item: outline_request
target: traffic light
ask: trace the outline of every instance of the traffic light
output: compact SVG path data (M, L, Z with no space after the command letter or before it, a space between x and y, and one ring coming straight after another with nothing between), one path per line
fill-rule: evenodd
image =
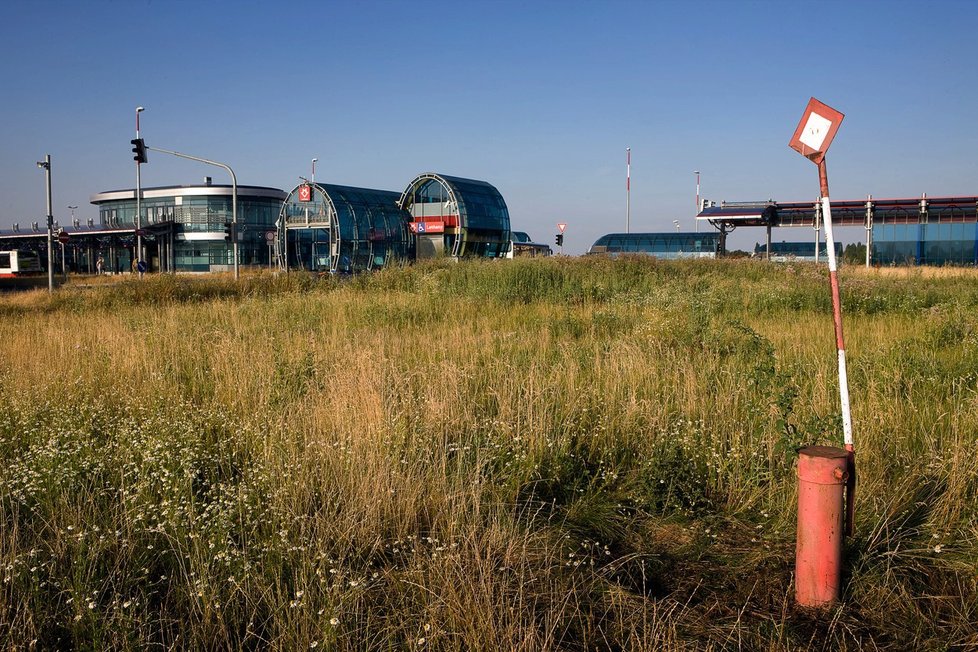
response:
M130 140L133 146L132 151L134 154L134 160L140 164L147 162L146 148L145 146L144 139L140 138Z
M234 241L234 223L230 221L226 221L224 225L224 238L226 242L230 243Z
M557 246L561 246L562 248L564 236L563 234L556 234L555 237L555 242Z

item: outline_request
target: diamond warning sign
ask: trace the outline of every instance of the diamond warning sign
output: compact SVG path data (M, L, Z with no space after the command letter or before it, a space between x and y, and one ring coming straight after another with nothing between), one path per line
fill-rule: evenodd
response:
M824 157L844 117L842 113L826 105L812 97L788 145L814 162L819 163Z

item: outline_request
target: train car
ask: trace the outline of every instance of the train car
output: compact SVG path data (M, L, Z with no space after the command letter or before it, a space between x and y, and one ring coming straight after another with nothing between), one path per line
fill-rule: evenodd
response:
M40 256L35 252L20 250L0 250L0 290L24 290L47 286L47 277Z
M10 278L34 275L39 275L43 273L40 257L37 253L33 252L18 250L6 250L0 252L0 277L5 278Z

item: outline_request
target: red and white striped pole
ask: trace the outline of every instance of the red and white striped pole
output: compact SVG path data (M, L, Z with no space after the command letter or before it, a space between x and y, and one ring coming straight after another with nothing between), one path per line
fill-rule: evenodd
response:
M790 147L817 164L820 184L820 207L825 227L827 252L838 360L839 387L845 449L820 446L808 447L799 451L798 476L799 480L798 521L795 577L796 601L800 606L823 608L837 601L840 596L842 573L842 532L852 535L853 529L855 474L854 448L837 264L825 155L844 117L842 113L812 97L789 143ZM843 484L845 488L844 506L842 491Z
M833 230L826 165L824 156L818 163L822 210L825 229L833 312L837 349L840 399L843 422L844 445L848 455L848 470L846 500L846 534L851 536L853 529L853 516L855 480L854 447L844 337L841 310L841 304Z
M626 233L630 233L630 151L630 147L626 147Z

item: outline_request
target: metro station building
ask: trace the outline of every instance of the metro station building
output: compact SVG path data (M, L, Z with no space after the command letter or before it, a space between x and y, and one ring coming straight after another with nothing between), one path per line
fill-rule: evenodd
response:
M225 223L232 221L232 185L213 185L208 177L202 185L147 188L142 190L140 227L144 230L143 239L146 260L151 270L198 272L227 271L233 266L232 247L225 239ZM265 234L275 231L275 224L285 193L279 189L256 186L237 186L237 208L239 259L241 265L269 265L272 255ZM100 227L105 231L122 232L117 239L106 242L111 256L123 263L123 269L128 269L134 247L136 206L134 189L98 193L91 197L91 203L98 207ZM69 235L88 235L84 230Z
M497 189L487 182L426 172L412 180L402 192L303 181L289 192L262 186L237 186L238 261L240 266L269 266L328 273L355 273L428 258L505 258L511 247L510 219L506 203ZM55 247L56 267L66 271L94 273L99 257L106 272L130 272L139 235L143 243L143 258L151 272L218 272L233 269L233 244L227 240L225 225L233 220L233 186L214 185L208 176L201 185L142 188L139 226L136 219L136 190L130 189L100 192L90 198L98 210L98 221L88 219L88 224L55 225L67 244ZM0 249L25 249L47 257L46 227L33 224L30 229L0 230Z
M284 201L279 222L286 269L298 268L331 273L356 273L395 264L440 257L461 258L500 258L506 256L510 248L510 219L506 203L497 189L487 182L432 173L418 175L401 194L390 191L305 182L293 188Z

